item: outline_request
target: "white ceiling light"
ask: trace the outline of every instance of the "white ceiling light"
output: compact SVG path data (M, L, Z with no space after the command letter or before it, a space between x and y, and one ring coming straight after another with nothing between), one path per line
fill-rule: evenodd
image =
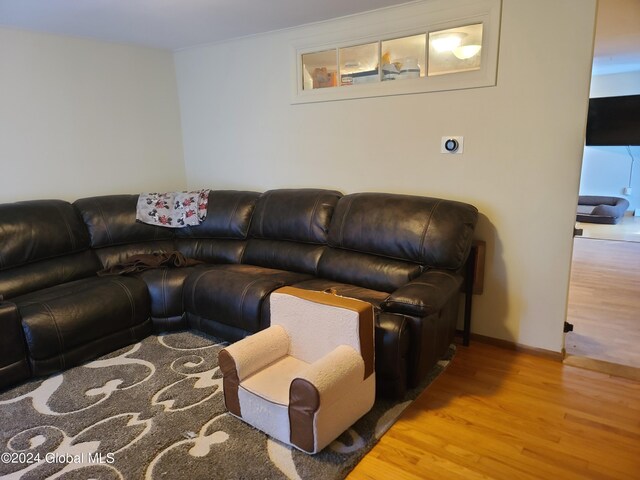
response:
M430 44L436 51L440 53L453 51L453 50L461 45L462 39L467 34L454 32L455 33L448 33L432 35L430 37Z
M453 49L453 53L458 59L463 60L469 59L478 54L481 49L481 45L473 44L475 45L469 45L459 46Z

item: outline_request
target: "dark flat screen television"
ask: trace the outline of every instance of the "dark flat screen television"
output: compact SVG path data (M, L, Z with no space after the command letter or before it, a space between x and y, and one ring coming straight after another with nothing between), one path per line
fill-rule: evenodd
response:
M634 145L640 145L640 95L592 98L589 102L586 137L586 145L599 146Z

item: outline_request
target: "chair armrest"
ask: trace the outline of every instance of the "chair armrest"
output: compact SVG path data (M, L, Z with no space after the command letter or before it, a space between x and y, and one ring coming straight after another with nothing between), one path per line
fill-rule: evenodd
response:
M375 397L375 374L371 373L365 378L365 367L363 359L359 353L350 346L341 345L301 371L298 376L291 382L288 412L291 444L308 453L316 453L345 430L372 407Z
M422 317L439 311L453 295L457 294L463 281L461 273L444 270L431 269L394 292L381 304L381 309L384 311Z
M288 353L289 347L289 336L281 325L274 325L266 329L245 338L223 349L219 354L219 361L222 372L225 376L234 370L240 382Z
M351 388L355 385L362 383L364 379L364 361L361 355L353 348L345 345L340 345L330 352L301 371L291 384L290 393L290 405L298 405L305 404L308 409L316 410L322 405L330 405L338 399L348 395Z

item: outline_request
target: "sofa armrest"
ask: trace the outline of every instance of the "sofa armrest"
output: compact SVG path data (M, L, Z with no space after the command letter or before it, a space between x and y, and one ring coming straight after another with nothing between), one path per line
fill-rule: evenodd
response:
M431 269L391 294L380 306L383 311L421 317L429 315L442 309L449 299L458 292L463 281L463 276L459 273L445 270Z
M242 381L253 374L287 354L289 347L289 338L287 333L283 327L279 325L274 325L270 327L245 338L223 349L219 354L220 367L224 376L228 370L234 369L239 381Z

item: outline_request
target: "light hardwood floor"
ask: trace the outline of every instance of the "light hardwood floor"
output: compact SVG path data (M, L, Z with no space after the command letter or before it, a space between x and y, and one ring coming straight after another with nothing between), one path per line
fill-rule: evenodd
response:
M628 212L619 223L614 225L600 224L580 222L576 222L576 228L583 229L583 237L588 238L592 238L608 240L618 240L636 242L640 242L640 216L636 217Z
M640 368L640 243L633 242L600 240L576 237L574 241L574 249L568 303L567 321L574 325L574 332L567 333L565 346L567 354L584 357Z
M510 480L529 479L617 479L640 479L640 383L562 364L557 361L476 342L469 347L461 347L447 370L427 388L347 478L351 480L500 479Z

